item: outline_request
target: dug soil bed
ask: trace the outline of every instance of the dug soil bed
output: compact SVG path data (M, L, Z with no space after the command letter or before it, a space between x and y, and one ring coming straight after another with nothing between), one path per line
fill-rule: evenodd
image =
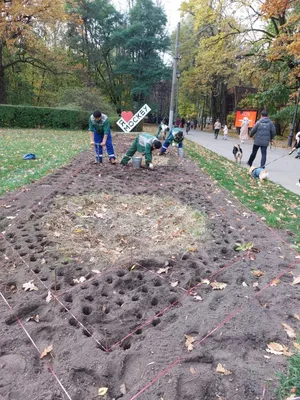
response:
M174 149L165 157L155 157L155 170L136 169L109 164L107 159L103 166L93 164L92 151L81 153L68 165L23 189L0 197L0 261L1 267L0 290L1 333L0 338L0 400L90 400L98 398L112 399L179 400L233 400L276 399L277 372L284 371L289 353L296 352L287 327L299 332L299 285L292 285L293 279L300 275L297 255L280 237L289 237L287 232L273 231L213 181L192 161L186 158L179 164ZM119 160L130 144L130 136L115 135L114 140ZM282 344L283 354L273 354L272 342ZM241 243L240 251L236 251L236 243Z

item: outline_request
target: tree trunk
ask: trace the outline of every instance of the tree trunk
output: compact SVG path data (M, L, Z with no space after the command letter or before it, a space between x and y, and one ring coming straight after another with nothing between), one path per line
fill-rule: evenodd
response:
M217 98L217 86L214 82L214 85L211 91L211 109L212 125L213 127L216 120L219 116L218 115Z
M6 104L7 101L7 97L5 81L5 69L3 63L3 46L1 42L0 43L0 104Z

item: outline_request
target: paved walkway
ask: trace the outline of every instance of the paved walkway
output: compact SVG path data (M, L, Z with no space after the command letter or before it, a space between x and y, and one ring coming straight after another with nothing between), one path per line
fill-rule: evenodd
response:
M270 180L281 185L285 188L299 195L300 195L300 187L296 185L300 177L300 159L295 159L296 152L289 156L288 154L289 150L280 148L275 148L271 150L268 147L267 156L267 161L266 168L269 172ZM212 133L205 132L198 130L191 130L186 138L201 145L206 148L231 160L235 160L232 152L234 144L239 143L239 139L229 137L227 141L223 140L223 134L219 135L217 140L214 139L214 134ZM249 168L246 164L252 151L253 140L251 139L241 145L243 152L242 166ZM261 154L259 149L255 160L253 166L259 166L260 164Z

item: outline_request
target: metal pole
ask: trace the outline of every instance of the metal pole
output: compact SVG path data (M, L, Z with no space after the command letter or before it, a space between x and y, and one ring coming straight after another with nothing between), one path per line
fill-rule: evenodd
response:
M178 110L179 94L179 79L177 76L177 87L176 102L175 113L174 117L175 125L177 120L178 114Z
M300 96L300 89L299 87L297 95L296 106L293 118L292 127L290 133L288 137L288 146L290 147L292 146L293 136L294 138L294 133L296 122L297 115L298 109L299 100Z
M170 106L169 115L169 128L172 129L174 114L174 104L176 85L177 73L178 53L179 42L180 30L180 21L177 26L176 40L175 51L175 55L173 65L172 87L171 92Z

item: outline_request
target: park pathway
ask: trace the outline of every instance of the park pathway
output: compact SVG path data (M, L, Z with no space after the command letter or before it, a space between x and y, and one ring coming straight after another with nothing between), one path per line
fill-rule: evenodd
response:
M300 159L295 159L296 152L289 156L288 154L289 150L277 147L272 149L268 148L267 157L267 164L266 168L269 172L270 180L281 185L285 188L299 195L300 195L300 187L296 185L296 184L300 178ZM223 134L219 135L217 140L214 139L213 133L201 131L197 129L190 131L186 138L201 145L206 148L231 160L234 160L232 151L234 143L240 143L237 138L228 137L228 140L223 140ZM252 150L253 140L251 139L245 142L242 146L243 153L242 166L247 167L247 162ZM255 166L259 166L261 155L260 150L259 150L253 165Z

